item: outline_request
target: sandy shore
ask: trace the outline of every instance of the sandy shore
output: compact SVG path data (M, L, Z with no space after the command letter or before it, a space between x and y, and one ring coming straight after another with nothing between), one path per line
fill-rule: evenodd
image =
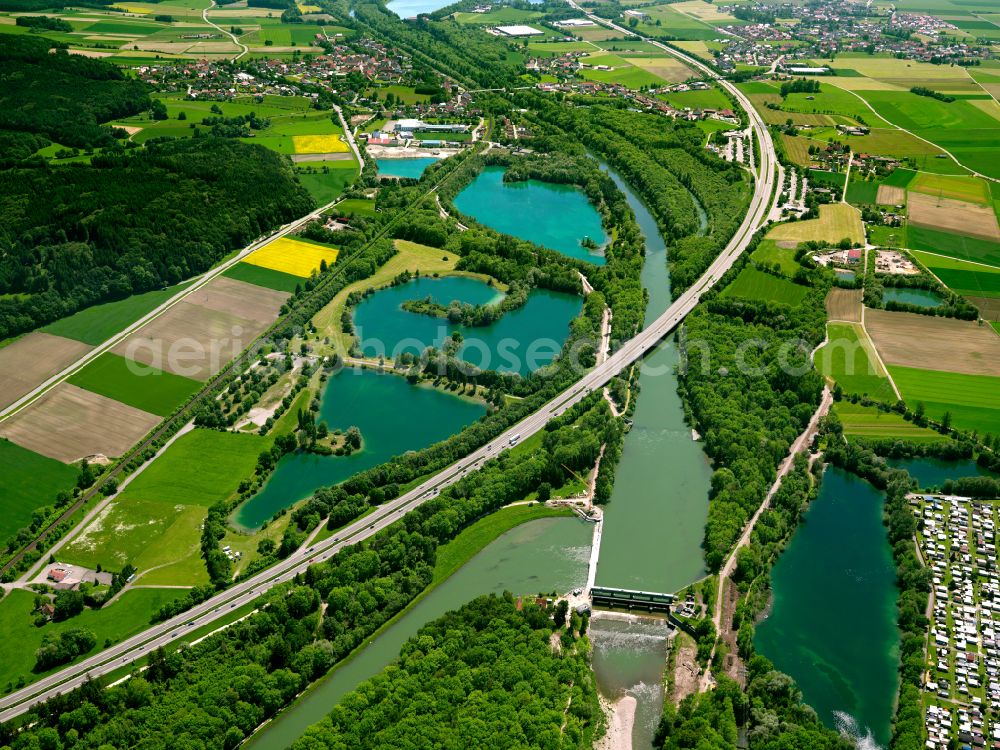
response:
M608 715L608 731L596 746L596 750L632 750L632 733L637 702L633 696L625 695L612 704L602 700L602 705Z

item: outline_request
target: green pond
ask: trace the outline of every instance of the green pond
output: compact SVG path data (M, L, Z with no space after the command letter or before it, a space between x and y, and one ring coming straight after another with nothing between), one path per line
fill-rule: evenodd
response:
M907 470L913 478L917 480L921 488L931 488L938 487L946 480L982 476L995 476L997 475L980 466L972 459L950 460L931 457L918 457L916 458L899 459L887 458L887 462L890 466Z
M759 652L771 660L779 670L793 677L803 692L804 700L816 709L821 721L854 737L865 747L888 745L897 686L899 635L896 623L896 599L895 570L882 519L883 496L868 483L833 466L826 471L820 492L772 570L773 603L769 615L757 626L755 644Z
M675 342L672 337L655 349L642 363L639 394L631 430L626 436L610 502L605 508L600 561L597 573L598 585L674 593L706 574L701 546L707 513L711 469L699 443L692 440L691 428L686 424L674 369L679 360ZM666 265L666 248L651 214L618 175L608 170L627 197L646 241L646 255L642 281L650 296L646 312L646 325L660 315L671 303L669 277Z
M482 404L423 386L411 385L402 376L346 367L327 381L322 398L319 419L325 420L331 429L357 426L362 433L363 449L348 456L324 456L308 453L293 453L283 457L263 488L237 510L234 519L239 525L248 528L258 528L278 511L308 497L319 487L333 485L404 452L423 448L457 433L484 414L486 409Z
M439 160L435 157L417 157L413 158L376 159L377 168L380 175L419 179L427 167Z
M599 213L580 190L574 186L550 183L534 180L511 183L503 182L505 167L487 167L454 200L455 207L462 213L499 232L518 237L557 251L567 256L600 265L606 263L603 255L587 249L580 243L588 237L601 246L607 242Z
M393 359L407 351L417 356L428 346L440 347L456 330L462 334L464 341L458 353L460 357L479 368L518 373L524 375L550 363L559 353L569 333L569 324L581 311L583 298L568 294L538 289L532 291L524 305L505 314L498 320L487 326L468 327L451 323L444 319L403 310L401 306L405 301L430 297L437 303L446 305L455 300L477 305L494 302L502 298L502 294L484 282L470 277L449 276L440 278L421 277L400 285L379 290L355 306L354 320L360 348L367 357L387 356Z
M893 302L916 305L923 307L934 308L939 307L943 304L943 300L938 294L931 290L919 289L887 287L883 289L883 299L884 303Z
M541 592L566 591L586 583L593 526L573 518L549 518L529 522L507 532L488 545L459 570L431 592L353 657L320 681L289 709L263 728L248 743L253 750L284 750L312 724L322 719L341 698L365 680L377 674L397 658L401 646L425 624L483 594L507 591L529 595Z

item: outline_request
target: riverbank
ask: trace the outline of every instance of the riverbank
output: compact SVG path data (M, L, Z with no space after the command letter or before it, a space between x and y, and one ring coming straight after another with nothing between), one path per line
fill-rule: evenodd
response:
M612 703L603 698L600 698L608 723L607 732L595 747L595 750L632 750L632 734L637 704L637 699L629 695L625 695Z

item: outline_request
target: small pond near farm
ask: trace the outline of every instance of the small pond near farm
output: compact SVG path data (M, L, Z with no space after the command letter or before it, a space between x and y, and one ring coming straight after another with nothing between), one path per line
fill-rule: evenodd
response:
M919 289L886 287L883 291L883 299L885 303L894 302L932 308L940 307L943 303L943 299L938 294L931 290Z
M949 460L931 457L916 457L905 459L886 458L888 465L908 471L912 477L918 481L920 487L926 489L938 487L946 480L982 476L998 476L979 465L972 459Z

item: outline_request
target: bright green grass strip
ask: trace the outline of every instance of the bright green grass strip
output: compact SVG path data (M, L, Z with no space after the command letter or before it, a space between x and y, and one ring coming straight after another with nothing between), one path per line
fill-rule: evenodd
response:
M1000 267L1000 243L927 228L910 225L907 229L907 246L912 249L933 252L951 257Z
M880 180L882 184L895 187L907 187L917 174L915 171L903 168L897 168L887 176Z
M60 491L69 490L75 485L78 471L73 467L21 447L5 439L0 439L0 544L29 523L33 511L37 508L54 503L56 496Z
M317 203L323 205L331 202L341 195L344 191L355 179L357 172L353 162L351 169L332 168L326 173L319 171L313 173L301 171L297 171L298 179Z
M867 407L845 401L834 404L834 411L841 421L845 436L869 439L899 439L914 442L937 442L948 439L934 431L918 426L893 412L883 412L874 407Z
M751 256L751 260L757 263L765 263L777 265L785 275L792 276L802 267L795 259L795 249L779 247L775 241L769 240L763 240Z
M294 293L296 287L302 284L303 278L294 275L256 265L241 262L233 266L224 272L224 276L258 286L284 292Z
M171 287L131 296L123 300L92 306L44 327L40 330L51 334L62 336L96 346L144 316L184 288L188 281Z
M60 633L70 628L81 627L94 632L98 642L91 654L103 649L105 641L118 642L145 629L153 613L166 603L185 595L187 591L172 589L135 589L124 593L117 601L99 610L86 610L78 616L62 622L50 622L39 628L33 625L34 592L16 588L0 601L0 638L4 645L4 658L0 660L0 688L23 677L26 683L50 673L33 674L32 669L35 662L35 654L45 635Z
M845 392L868 396L883 401L895 401L895 394L888 379L881 372L871 353L871 344L864 338L859 326L849 323L829 323L828 328L828 342L816 354L815 361L818 371L836 381Z
M335 210L338 216L346 216L355 215L363 217L373 217L375 214L375 201L367 199L348 198L338 204Z
M921 401L929 417L940 420L945 412L950 412L953 426L963 429L978 430L980 434L988 433L1000 434L1000 377L965 374L905 367L891 366L889 370L904 399L912 409Z
M273 439L252 434L225 432L204 429L197 429L182 436L129 485L122 498L136 498L155 501L207 506L234 495L242 479L251 475L260 452L271 447Z
M202 385L197 381L148 366L138 364L111 352L106 352L69 377L69 383L159 416L166 416L170 414Z
M791 305L799 304L806 296L807 288L793 283L786 279L777 277L748 266L742 270L735 280L723 291L721 296L738 296L751 299L768 300Z

